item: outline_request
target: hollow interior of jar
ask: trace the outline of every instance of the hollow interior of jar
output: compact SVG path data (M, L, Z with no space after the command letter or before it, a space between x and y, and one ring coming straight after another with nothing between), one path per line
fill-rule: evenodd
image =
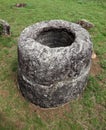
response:
M60 47L64 47L69 46L74 42L75 38L75 34L70 31L66 30L68 29L63 28L59 29L55 28L48 28L50 29L45 29L40 32L35 40L41 44L47 46L51 48Z

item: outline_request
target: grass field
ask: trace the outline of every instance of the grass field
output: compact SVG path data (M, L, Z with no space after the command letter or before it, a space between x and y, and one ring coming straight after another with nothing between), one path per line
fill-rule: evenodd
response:
M6 20L10 23L11 27L11 37L0 36L0 130L106 130L106 0L0 0L0 19ZM54 109L42 109L30 103L23 98L21 94L17 88L17 82L16 78L17 74L17 41L20 34L23 29L29 25L40 21L47 20L52 19L61 19L70 21L74 22L80 19L86 19L94 23L95 27L88 32L91 34L92 40L94 44L94 50L98 57L92 62L92 67L87 86L84 92L80 98L73 101L58 108ZM14 4L22 2L20 3L26 2L27 6L23 8L18 8L14 7Z

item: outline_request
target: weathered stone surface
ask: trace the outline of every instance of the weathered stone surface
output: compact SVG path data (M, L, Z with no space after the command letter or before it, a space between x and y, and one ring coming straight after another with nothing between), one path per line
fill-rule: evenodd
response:
M5 21L1 19L0 20L0 35L10 35L10 25Z
M82 26L83 28L88 29L95 27L94 26L94 24L90 22L85 19L82 19L76 22L76 23Z
M77 97L83 90L86 84L88 75L90 68L91 63L92 47L92 43L90 40L89 34L87 31L77 24L61 20L52 20L50 21L49 21L37 23L24 29L20 36L18 44L18 77L19 87L24 97L25 97L33 103L38 105L42 107L55 107L59 105L67 102Z

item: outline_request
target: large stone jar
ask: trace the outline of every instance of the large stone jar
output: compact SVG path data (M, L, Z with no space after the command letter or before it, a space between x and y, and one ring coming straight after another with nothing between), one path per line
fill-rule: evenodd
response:
M37 23L28 27L23 30L20 36L18 44L18 79L19 87L24 97L26 98L33 103L40 106L45 108L48 107L55 107L65 103L77 97L82 92L86 85L87 80L90 68L91 62L92 47L92 43L90 39L89 33L79 25L77 24L61 20L49 20L51 21L46 21Z

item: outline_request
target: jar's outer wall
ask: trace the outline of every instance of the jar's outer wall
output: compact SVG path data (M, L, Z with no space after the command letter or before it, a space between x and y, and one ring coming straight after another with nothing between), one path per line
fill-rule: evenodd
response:
M61 20L49 20L51 21L41 22L30 26L23 30L19 39L18 46L18 79L20 88L24 96L32 102L41 106L44 107L58 106L58 104L61 104L66 102L80 94L83 89L84 85L85 86L88 75L90 68L91 61L92 47L92 43L90 39L89 33L79 25L65 21ZM56 28L58 29L65 28L75 34L75 39L71 46L64 47L50 48L50 47L42 45L35 40L39 33L45 29L46 28Z

